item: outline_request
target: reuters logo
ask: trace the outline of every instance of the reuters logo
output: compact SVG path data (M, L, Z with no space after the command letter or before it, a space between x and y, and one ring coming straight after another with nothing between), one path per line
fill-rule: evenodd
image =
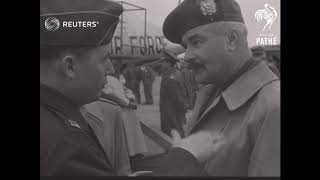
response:
M49 17L45 22L45 26L47 30L51 31L55 31L59 28L60 24L59 20L57 18L53 17Z

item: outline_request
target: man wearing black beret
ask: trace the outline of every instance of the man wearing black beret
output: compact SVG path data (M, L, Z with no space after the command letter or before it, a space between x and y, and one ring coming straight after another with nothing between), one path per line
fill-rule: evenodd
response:
M110 43L123 9L119 4L111 1L97 0L40 0L40 7L40 176L108 176L117 175L96 136L81 114L80 107L98 99L107 79L107 75L112 68L109 58ZM212 137L209 133L200 133L185 139L181 139L176 135L174 147L166 156L158 169L154 171L154 175L200 175L204 173L198 164L221 147L221 136ZM203 146L200 150L194 147ZM184 166L184 170L176 168Z
M251 55L247 40L247 29L243 19L240 7L235 0L185 0L168 15L163 26L163 33L168 40L174 43L180 44L186 48L185 59L194 71L197 83L205 85L198 94L191 122L187 134L190 135L199 132L218 132L226 137L226 146L209 159L204 164L207 173L211 176L280 176L280 80L268 67L264 62L255 60Z

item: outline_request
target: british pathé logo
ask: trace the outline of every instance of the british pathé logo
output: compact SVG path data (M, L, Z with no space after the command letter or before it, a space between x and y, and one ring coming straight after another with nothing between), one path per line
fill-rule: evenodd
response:
M60 22L57 18L53 17L50 17L46 19L44 24L46 29L50 31L56 31L59 27L62 28L96 28L99 23L99 21L61 21L61 24Z
M260 9L255 12L255 18L257 21L259 23L264 25L260 34L259 33L259 37L256 37L256 45L277 45L279 42L279 37L270 30L272 30L271 28L277 18L278 14L278 13L274 7L268 4L264 4L264 9Z
M274 7L270 6L269 4L265 4L264 7L265 7L264 9L260 9L256 11L255 16L256 20L259 22L265 22L265 27L264 25L263 30L264 32L267 28L270 32L271 28L272 24L273 24L277 17L277 12Z
M200 0L200 7L201 11L204 16L211 15L214 13L216 13L216 7L215 0Z
M48 17L50 18L46 19L45 24L46 29L50 31L54 31L56 30L60 27L60 23L58 19L54 17Z

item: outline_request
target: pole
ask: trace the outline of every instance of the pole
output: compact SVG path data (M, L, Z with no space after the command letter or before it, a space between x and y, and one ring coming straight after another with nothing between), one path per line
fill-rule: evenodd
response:
M147 36L147 9L145 9L145 25L144 29L145 27L144 32L144 40L145 38L144 42L145 52L146 54L147 48L146 44Z
M120 38L121 42L120 47L122 52L123 44L123 14L122 12L120 19ZM123 6L123 2L121 1L120 0L121 6Z

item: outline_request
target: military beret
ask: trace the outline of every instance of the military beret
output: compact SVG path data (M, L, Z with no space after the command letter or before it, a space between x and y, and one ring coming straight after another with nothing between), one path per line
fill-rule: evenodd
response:
M121 5L113 1L97 0L40 0L40 46L77 46L75 47L84 46L97 46L110 43L111 41L117 25L119 21L119 17L122 13L123 9Z
M174 43L181 44L183 34L190 30L199 26L216 22L223 21L231 21L244 23L240 7L235 0L184 0L181 4L176 7L166 18L163 25L163 32L165 37L170 41Z

